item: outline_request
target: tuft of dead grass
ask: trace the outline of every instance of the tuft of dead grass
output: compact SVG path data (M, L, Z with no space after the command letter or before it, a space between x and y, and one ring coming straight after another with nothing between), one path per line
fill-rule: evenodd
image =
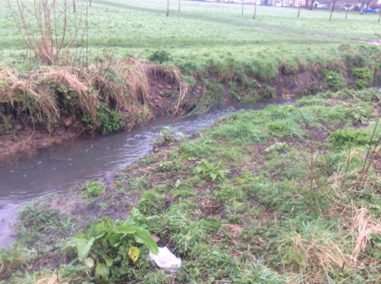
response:
M355 232L357 236L356 237L355 245L353 251L351 255L351 260L353 263L357 262L360 252L364 252L367 246L371 241L371 234L381 234L381 223L371 214L369 212L366 208L355 209L351 229L350 227L350 232Z
M128 57L120 61L115 61L111 56L106 56L102 62L93 64L86 68L79 68L71 66L50 66L44 69L27 73L23 76L17 76L16 71L8 69L0 71L0 106L6 106L5 108L10 114L15 108L16 101L18 111L28 115L33 124L39 123L50 127L59 124L62 114L80 118L85 117L90 120L95 127L99 126L97 115L100 103L104 103L111 109L123 114L129 129L140 122L142 116L146 119L152 118L152 110L156 108L153 98L155 84L162 83L169 84L180 91L178 98L174 104L172 113L178 113L182 102L189 92L189 86L181 83L179 68L159 65L139 61L132 57ZM145 114L139 116L139 112Z
M341 268L347 264L347 260L339 246L332 241L327 241L316 239L303 239L300 234L296 233L297 234L289 238L292 242L295 250L302 255L304 259L305 267L311 267L320 268L325 270L332 271L336 268Z

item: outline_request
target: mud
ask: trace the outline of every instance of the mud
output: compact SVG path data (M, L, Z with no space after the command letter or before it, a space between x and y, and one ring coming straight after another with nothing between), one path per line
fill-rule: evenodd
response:
M55 129L49 129L45 127L41 127L34 129L29 121L25 117L17 120L17 124L14 126L12 131L8 131L5 135L0 135L0 161L3 163L27 156L33 156L38 149L50 147L74 139L79 136L94 136L99 135L97 132L91 131L78 119L71 121L69 126L66 121L72 119L71 117L62 120L61 126ZM150 110L150 114L145 117L137 117L127 112L124 115L124 131L130 131L135 128L145 124L154 117L173 116L179 116L188 113L202 98L207 93L205 88L201 83L197 83L188 89L184 97L180 98L181 94L181 85L169 78L159 72L153 72L148 75ZM279 71L279 75L275 78L267 82L261 82L260 87L257 91L263 99L270 99L265 92L266 87L271 87L276 91L272 98L279 98L292 99L315 94L323 90L324 77L322 73L321 66L311 64L307 66L301 67L295 72L288 70L286 66L281 65ZM230 95L230 90L227 83L224 87L224 92L223 97L226 104L237 100ZM350 74L342 74L346 82L351 85L354 81ZM248 93L245 91L239 94L239 100L243 99ZM181 106L177 103L182 100Z

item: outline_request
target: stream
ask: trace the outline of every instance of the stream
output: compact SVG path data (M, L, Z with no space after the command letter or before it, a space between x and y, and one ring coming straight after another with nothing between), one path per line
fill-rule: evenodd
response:
M124 132L93 138L79 138L61 145L41 150L33 157L20 160L12 164L7 164L0 167L0 247L8 247L13 240L12 235L12 226L16 220L17 212L27 203L48 194L64 193L71 187L89 180L100 180L109 183L115 173L152 150L151 142L159 137L159 131L165 126L170 126L174 128L174 132L181 132L188 136L203 128L207 127L217 119L232 113L248 109L258 110L273 104L281 105L291 103L287 100L271 100L271 101L248 104L236 103L206 114L177 119L166 117L157 118L146 125L138 128L128 133Z

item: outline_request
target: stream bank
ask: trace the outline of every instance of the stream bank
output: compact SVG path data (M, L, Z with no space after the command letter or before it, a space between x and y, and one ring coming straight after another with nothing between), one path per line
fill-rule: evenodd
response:
M213 109L235 102L250 103L265 99L293 99L329 90L335 92L346 86L358 90L380 83L379 49L364 46L354 47L346 45L339 46L337 58L324 64L320 62L301 62L294 64L279 61L277 67L269 66L252 65L229 58L207 64L201 69L194 69L192 64L180 67L143 61L130 57L116 61L106 54L101 62L96 62L86 68L61 65L40 68L36 65L33 70L21 73L17 70L5 69L0 72L0 79L3 83L0 87L0 161L12 160L19 157L32 155L36 150L67 142L78 136L91 136L110 133L123 130L128 132L135 128L140 127L155 117L168 116L177 117L207 112Z
M0 247L9 245L13 240L11 234L16 215L20 208L26 204L40 197L50 194L61 194L67 192L72 187L90 180L99 180L105 182L109 182L117 171L152 151L152 142L160 137L159 133L162 128L168 126L173 127L175 132L181 132L189 136L201 129L210 126L216 119L229 114L247 109L259 110L270 104L284 104L290 101L282 100L276 100L267 102L259 102L252 104L235 103L222 109L213 111L207 114L193 116L180 119L174 119L170 117L157 117L145 125L128 132L120 132L103 136L93 137L80 137L63 144L39 150L31 157L24 157L10 163L3 164L0 168L0 180L5 180L0 189L0 216L2 216L0 224Z
M35 279L51 279L57 272L61 280L79 282L93 278L95 266L106 262L98 249L90 247L88 254L96 263L88 276L82 262L70 262L77 257L77 252L67 246L64 254L62 248L75 231L85 232L90 225L101 223L100 217L107 215L126 220L127 224L144 228L160 239L159 246L166 246L183 260L183 268L175 275L162 272L146 261L147 249L139 244L141 255L135 266L126 256L127 252L118 251L127 258L122 261L117 257L111 259L113 265L108 268L108 280L116 283L127 281L135 283L201 283L235 280L242 283L282 283L299 280L310 283L348 281L353 282L360 277L362 282L378 283L381 278L378 268L381 264L377 251L378 237L381 232L379 186L379 179L381 167L378 140L381 130L378 120L381 97L377 90L368 89L363 91L343 90L335 93L329 92L298 100L294 106L270 106L260 111L248 111L232 114L215 122L212 127L204 130L199 134L178 144L168 134L157 153L144 157L121 171L114 179L104 183L103 190L94 191L94 184L85 184L64 195L47 197L27 206L21 214L17 232L19 243L10 250L1 252L8 266L6 282L12 283L12 273L17 273L27 266L24 261L12 262L14 254L22 255ZM114 249L108 246L105 239L104 249L114 256ZM111 220L110 227L118 226L123 221ZM364 271L363 264L372 269ZM37 256L31 249L40 250ZM97 216L92 221L88 216ZM87 238L83 234L76 238Z

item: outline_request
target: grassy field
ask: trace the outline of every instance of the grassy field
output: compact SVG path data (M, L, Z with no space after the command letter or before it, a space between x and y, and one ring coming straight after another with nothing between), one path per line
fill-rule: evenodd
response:
M373 14L363 15L356 13L350 13L348 19L344 19L344 12L335 12L332 21L328 22L329 12L320 10L302 10L300 18L296 18L297 9L259 6L256 20L252 20L253 6L246 5L244 15L241 15L241 6L232 4L217 4L187 1L183 1L181 13L177 11L177 1L171 1L171 11L169 19L165 15L166 1L111 1L95 0L93 6L89 10L88 42L92 56L96 56L98 50L105 48L120 58L129 55L147 58L154 52L161 49L170 52L172 63L180 67L190 62L201 68L213 61L217 61L229 58L239 61L255 63L262 62L273 65L283 61L295 64L306 61L316 61L324 63L337 56L337 47L341 44L361 45L365 41L373 41L378 38L373 34L378 32L379 26L377 22L378 16ZM0 61L3 65L22 63L25 52L22 41L14 25L5 0L0 0Z
M270 98L301 85L301 92L290 94L295 97L327 90L314 96L302 98L292 106L272 106L260 111L247 111L224 118L191 139L176 140L169 128L163 129L154 145L158 152L141 159L118 174L110 185L92 181L73 188L64 196L49 196L26 206L20 214L16 230L18 242L8 249L0 249L0 283L333 283L381 283L381 228L380 215L381 125L379 121L381 98L378 90L366 88L380 79L380 48L364 43L376 40L378 15L351 13L346 20L343 12L335 12L331 23L327 11L301 11L301 17L296 19L297 9L258 6L257 20L252 20L252 5L241 15L241 5L215 4L184 1L181 12L177 12L177 1L171 1L170 18L165 16L165 1L95 1L89 12L88 35L72 52L82 54L88 42L90 62L103 54L104 49L118 60L133 55L126 60L82 68L59 64L47 67L27 56L4 0L0 0L0 61L10 69L0 73L5 83L0 85L5 106L2 117L12 131L13 97L18 99L28 119L51 126L51 121L62 127L59 114L77 117L94 128L98 118L105 134L119 129L126 105L130 118L148 119L151 106L167 97L169 112L175 104L189 106L188 96L200 98L192 110L223 101L225 92L240 101L240 91L249 99ZM183 267L175 274L169 274L147 261L148 251L156 248L146 230L160 239L159 246L167 246L183 260ZM27 82L21 71L31 67L32 79ZM13 84L18 92L6 93Z
M336 93L329 92L301 99L293 106L271 106L261 111L245 111L219 120L209 129L203 131L195 138L175 143L171 131L167 129L156 143L160 151L143 158L119 173L112 184L90 183L74 188L65 196L50 196L27 206L20 214L21 223L17 227L18 243L8 250L0 250L0 283L58 283L83 283L90 280L99 283L357 283L380 283L381 279L380 164L380 138L379 106L381 97L377 90L352 91L345 89ZM159 269L147 260L148 248L133 238L133 229L125 225L146 229L160 239L159 246L167 246L184 261L182 267L175 275ZM129 259L131 246L139 247L140 255L136 263ZM126 228L132 231L126 236Z

